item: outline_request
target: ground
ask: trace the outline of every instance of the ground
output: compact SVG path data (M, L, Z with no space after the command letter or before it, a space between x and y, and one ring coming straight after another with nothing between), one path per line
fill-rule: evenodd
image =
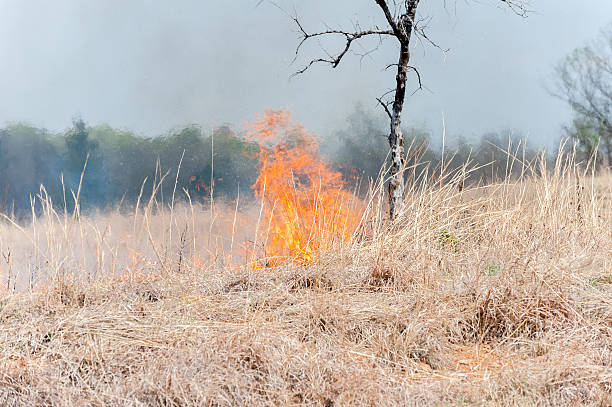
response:
M370 226L349 242L338 242L317 255L311 263L276 266L230 265L225 258L207 262L183 251L179 230L205 229L186 216L174 214L174 245L167 250L153 243L168 239L167 233L137 232L136 222L162 223L159 214L142 212L139 219L114 213L75 222L95 244L65 248L68 222L47 223L34 234L30 225L19 230L8 222L0 227L0 250L13 249L13 269L27 262L60 271L65 263L77 267L94 257L101 270L120 262L124 233L115 231L125 222L142 257L126 257L126 274L98 273L95 278L55 273L34 289L6 293L0 307L0 405L157 405L161 406L306 405L421 405L460 406L569 405L612 406L612 178L607 174L583 179L564 172L547 178L537 177L485 187L456 188L453 183L415 188L408 199L406 214L396 222L376 221L382 212L370 212ZM92 225L114 225L105 241ZM26 248L33 243L48 257L38 261ZM33 241L16 237L20 233L31 237Z

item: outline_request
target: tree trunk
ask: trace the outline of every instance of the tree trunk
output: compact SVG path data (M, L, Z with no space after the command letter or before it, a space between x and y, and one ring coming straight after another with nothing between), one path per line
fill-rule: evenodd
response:
M404 170L405 159L404 148L404 137L402 133L401 126L402 113L406 91L406 87L408 64L410 56L409 51L408 44L402 44L396 79L396 90L392 113L390 128L390 133L388 139L390 147L390 171L389 194L390 216L392 220L403 210L405 185Z
M404 102L406 94L407 73L409 68L410 53L409 48L412 31L417 8L419 1L413 0L410 6L407 10L406 14L402 15L399 20L397 37L400 43L400 54L397 68L395 96L391 116L390 133L388 139L390 147L390 161L391 159L389 190L390 218L395 219L398 214L402 212L404 204L405 176L404 175L405 164L404 143L404 137L401 130L401 124Z

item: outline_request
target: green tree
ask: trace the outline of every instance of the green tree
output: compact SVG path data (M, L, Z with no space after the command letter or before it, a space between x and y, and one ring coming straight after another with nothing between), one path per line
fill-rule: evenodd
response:
M586 46L576 49L559 64L556 69L557 83L552 93L565 101L570 105L576 116L572 125L567 128L569 136L576 141L580 150L587 155L591 155L597 150L607 165L612 164L612 26L606 30L602 31L598 39Z
M45 186L47 191L56 202L60 200L61 194L59 186L59 176L62 160L54 143L52 136L45 130L21 123L15 123L0 130L0 212L10 212L12 207L16 215L30 212L30 198L34 198L40 191L41 184Z
M78 117L73 120L73 126L65 135L65 142L67 154L66 161L70 170L76 172L82 171L88 156L97 151L98 144L89 140L89 130L82 118Z
M601 144L602 134L606 134L605 130L601 129L600 123L598 121L588 117L579 115L574 118L571 125L565 129L566 133L575 141L579 148L579 153L583 156L579 158L587 159L594 158Z
M102 206L107 203L107 197L106 188L108 185L107 178L104 170L103 161L99 151L99 145L97 141L90 140L89 135L89 129L84 121L80 117L73 120L73 126L64 136L64 141L66 150L65 157L65 170L67 171L65 179L68 183L68 187L76 192L81 181L81 173L86 169L81 186L81 192L80 199L85 205L94 204Z

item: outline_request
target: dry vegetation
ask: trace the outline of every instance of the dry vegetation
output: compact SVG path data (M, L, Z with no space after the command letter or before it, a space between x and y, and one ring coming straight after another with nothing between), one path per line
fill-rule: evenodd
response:
M405 213L392 225L382 221L376 190L364 217L364 226L351 242L337 242L332 250L318 254L310 265L288 265L267 269L232 265L244 263L241 245L253 232L249 216L239 217L232 207L210 211L196 206L178 205L171 210L152 200L128 215L117 212L87 216L57 213L49 205L37 220L20 227L6 219L0 226L0 265L7 290L0 305L0 405L158 405L162 406L297 405L571 405L612 406L612 178L609 173L595 176L579 172L570 161L559 161L553 171L528 171L523 178L484 187L463 187L461 173L447 176L443 182L420 183L409 192Z

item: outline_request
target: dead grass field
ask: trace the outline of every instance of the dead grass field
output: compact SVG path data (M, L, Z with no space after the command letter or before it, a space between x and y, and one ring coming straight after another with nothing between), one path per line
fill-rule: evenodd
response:
M184 205L162 210L150 201L131 214L109 213L79 217L53 211L50 207L34 222L19 226L8 221L0 223L0 264L5 290L0 305L0 405L166 406L303 405L337 406L360 405L521 406L525 405L612 406L612 175L590 176L560 162L556 171L484 187L460 187L460 176L415 188L408 194L406 212L393 224L378 222L381 212L374 204L366 212L367 229L350 242L339 242L306 266L290 265L268 269L231 266L245 262L238 245L252 233L247 217L235 216L231 207L218 211L226 217Z

